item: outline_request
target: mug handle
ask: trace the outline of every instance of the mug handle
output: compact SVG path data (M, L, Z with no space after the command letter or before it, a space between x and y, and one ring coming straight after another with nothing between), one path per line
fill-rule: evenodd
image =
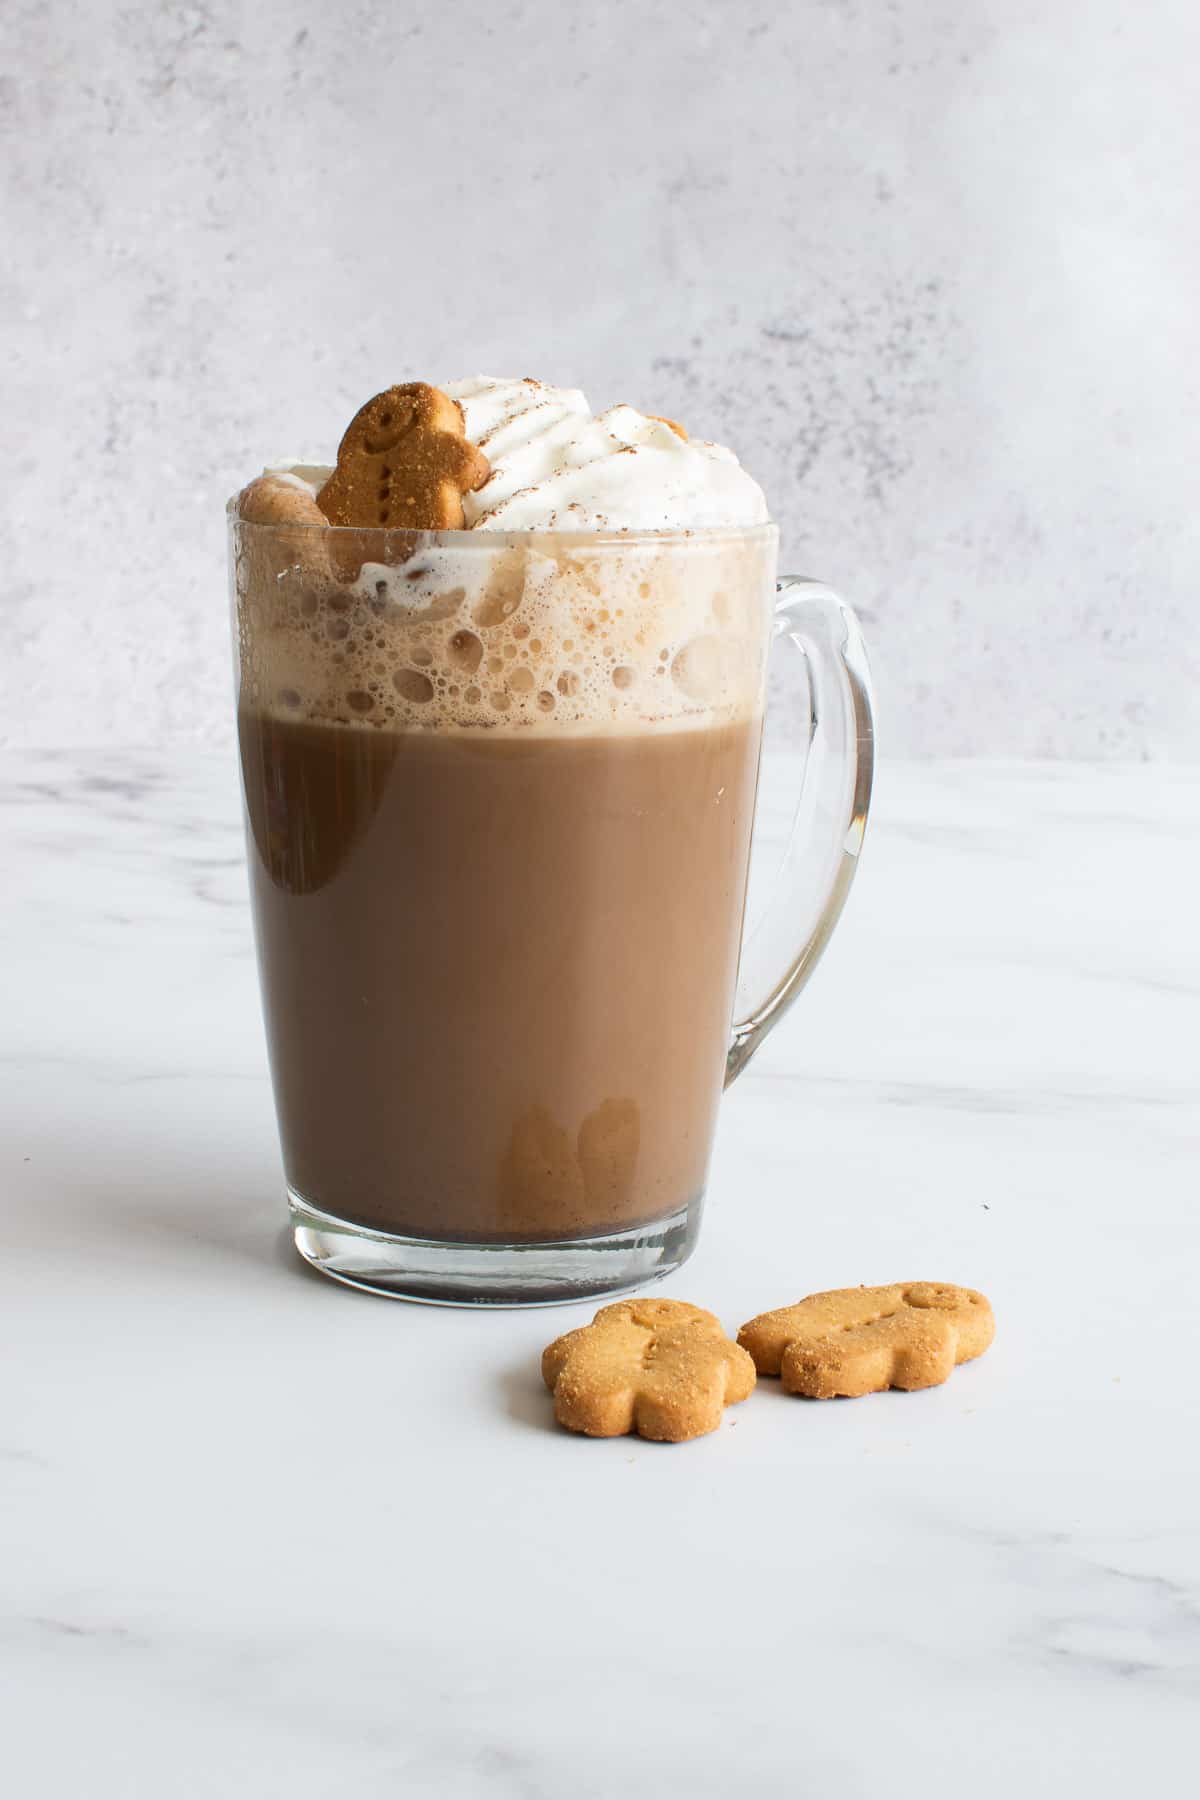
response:
M808 980L840 916L855 873L871 797L874 762L874 720L865 645L855 615L831 588L807 578L785 577L778 582L772 638L789 640L806 662L809 688L808 746L801 787L787 846L767 909L741 947L736 1010L726 1068L725 1087L736 1078Z

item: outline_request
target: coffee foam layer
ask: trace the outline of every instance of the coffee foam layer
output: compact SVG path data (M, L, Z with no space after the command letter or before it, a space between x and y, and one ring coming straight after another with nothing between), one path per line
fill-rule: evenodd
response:
M278 558L270 529L241 523L234 526L242 703L279 718L393 729L635 730L650 725L714 722L758 712L762 699L765 617L773 571L772 535L598 545L585 539L553 544L545 537L483 549L429 533L401 563L364 561L350 580L339 580L330 567L338 534L311 533L311 546L297 557L293 540Z

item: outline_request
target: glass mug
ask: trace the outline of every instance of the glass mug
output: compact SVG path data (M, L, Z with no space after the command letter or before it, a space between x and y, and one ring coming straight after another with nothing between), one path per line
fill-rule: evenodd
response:
M866 657L854 615L828 588L804 579L775 580L777 527L620 534L413 532L245 523L230 513L240 750L252 900L269 1051L295 1244L309 1264L343 1281L387 1294L443 1303L550 1304L626 1289L678 1268L696 1243L719 1098L802 987L837 921L857 863L872 784L873 731ZM741 943L770 647L786 639L808 665L808 749L791 843L763 922Z

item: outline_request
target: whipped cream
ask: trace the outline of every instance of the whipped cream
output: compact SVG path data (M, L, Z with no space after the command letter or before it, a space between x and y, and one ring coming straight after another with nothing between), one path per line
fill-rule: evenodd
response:
M582 391L554 387L536 380L477 377L446 383L443 390L462 406L467 436L483 450L493 469L482 489L462 496L466 523L470 529L623 531L745 526L767 521L766 497L728 448L701 440L683 441L669 425L622 404L594 416Z
M492 472L482 489L462 495L467 529L610 532L735 527L765 523L770 517L763 492L729 448L700 439L682 440L670 426L623 403L595 416L581 390L555 387L537 380L479 376L445 383L443 389L462 408L467 436L487 455ZM308 462L269 463L264 472L295 483L316 497L333 468Z

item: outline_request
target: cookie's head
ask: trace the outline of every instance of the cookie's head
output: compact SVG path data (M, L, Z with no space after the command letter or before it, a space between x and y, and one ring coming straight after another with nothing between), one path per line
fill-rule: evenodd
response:
M375 396L360 409L345 432L338 456L366 453L371 456L382 455L395 448L410 434L422 432L445 432L460 438L465 434L461 409L440 390L425 383L412 383L391 388Z

